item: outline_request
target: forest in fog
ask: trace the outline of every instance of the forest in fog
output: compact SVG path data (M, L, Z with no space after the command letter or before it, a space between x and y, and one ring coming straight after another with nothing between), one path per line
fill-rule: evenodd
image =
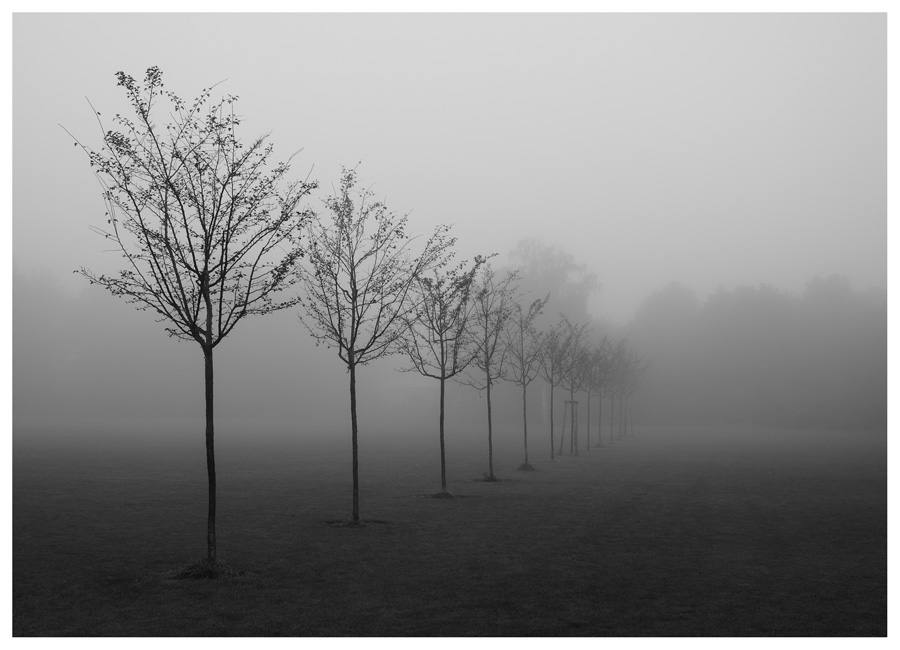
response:
M885 290L853 291L844 277L813 278L800 296L766 285L720 290L702 301L689 289L674 283L647 298L628 329L634 342L650 358L653 369L639 399L644 417L653 422L712 423L737 423L782 426L853 428L885 428L887 420L887 298Z

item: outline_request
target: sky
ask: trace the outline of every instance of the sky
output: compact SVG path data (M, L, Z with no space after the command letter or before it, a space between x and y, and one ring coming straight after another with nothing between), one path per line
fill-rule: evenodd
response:
M798 293L816 275L844 274L856 289L887 285L887 36L885 15L847 14L186 14L17 14L13 20L13 263L20 272L51 277L76 294L85 284L70 271L85 266L99 272L118 269L118 259L89 228L103 222L103 204L85 157L62 127L89 145L100 142L100 131L87 100L106 116L128 108L112 76L119 69L139 78L148 66L160 66L170 89L187 98L218 82L217 91L239 95L245 138L269 132L279 158L295 153L293 173L317 179L322 188L312 207L337 183L342 165L359 165L359 178L398 213L410 213L411 230L425 235L438 223L453 223L461 256L497 252L502 260L521 238L536 238L564 249L598 275L603 287L591 300L593 315L624 325L650 292L676 280L704 296L718 288L767 283Z

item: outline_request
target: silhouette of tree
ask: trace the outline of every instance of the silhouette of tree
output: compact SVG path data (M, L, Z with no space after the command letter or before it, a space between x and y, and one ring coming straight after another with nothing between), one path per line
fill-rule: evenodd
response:
M585 376L585 389L588 397L587 406L586 441L588 450L590 447L590 398L595 395L598 399L598 445L602 447L602 437L601 433L602 423L602 400L609 370L609 355L610 339L605 335L597 344L586 350L588 367Z
M472 337L480 342L480 353L472 360L479 373L468 373L464 383L486 393L488 432L488 460L489 470L484 479L496 482L493 465L493 448L492 407L491 394L493 385L496 380L505 378L507 349L502 338L512 316L514 307L514 285L518 278L516 272L509 272L501 279L497 281L495 272L488 263L483 266L479 283L474 288L474 308L470 323Z
M570 454L579 455L578 442L578 432L575 414L575 393L583 389L586 369L585 360L587 353L582 341L584 337L587 323L577 324L564 318L565 335L567 342L562 358L560 378L560 383L569 393L569 401L571 405L570 428ZM562 454L565 431L561 436L561 441L559 453Z
M524 239L510 252L510 259L519 271L521 278L520 286L523 290L539 296L549 294L553 296L554 311L566 314L576 322L587 322L591 320L587 310L587 302L591 294L600 286L596 274L589 272L586 265L577 263L571 254L556 246L532 239Z
M520 303L515 305L509 328L505 332L507 350L510 357L510 373L509 380L521 387L524 445L524 462L518 469L525 471L535 470L528 458L527 403L527 387L538 375L540 371L542 352L541 334L536 330L534 323L549 300L549 296L532 301L526 310Z
M316 186L307 180L285 184L289 162L268 165L273 148L264 135L245 145L236 136L240 120L234 111L237 97L230 95L211 103L212 88L206 88L191 104L164 88L162 71L153 66L146 71L143 85L121 71L115 74L136 116L131 118L116 113L114 130L107 130L96 110L104 144L98 151L75 141L86 153L101 187L107 210L107 227L93 229L112 243L126 263L118 275L98 274L83 268L78 273L141 309L156 312L172 337L199 343L205 360L206 448L208 482L207 559L200 572L211 575L216 573L216 477L214 448L213 351L245 316L272 312L296 305L296 299L277 296L292 284L292 269L300 255L298 228L310 214L297 209L300 201Z
M473 292L474 278L487 259L477 255L472 266L466 270L465 262L444 271L435 268L430 276L418 275L413 285L414 307L405 318L406 333L401 343L413 366L406 370L414 370L426 377L438 379L440 388L439 434L441 458L441 491L437 496L449 496L446 486L446 466L444 429L445 411L445 386L447 381L465 370L481 350L481 344L472 334L469 325L474 309Z
M316 216L305 226L308 237L308 264L298 267L298 276L306 290L301 302L303 309L301 320L318 343L336 348L339 359L346 365L349 375L351 426L353 503L351 524L360 526L359 509L357 383L357 367L397 351L397 343L405 328L404 319L416 306L412 288L422 274L447 262L450 248L456 240L448 237L448 226L439 226L414 258L410 253L411 240L406 231L407 217L399 217L389 211L383 202L375 201L370 190L354 190L357 179L356 170L344 168L338 195L326 199L327 216Z
M550 386L550 442L551 460L555 459L554 424L554 389L561 381L566 349L569 341L565 327L565 321L561 320L549 328L543 335L543 344L541 348L540 367L540 374Z

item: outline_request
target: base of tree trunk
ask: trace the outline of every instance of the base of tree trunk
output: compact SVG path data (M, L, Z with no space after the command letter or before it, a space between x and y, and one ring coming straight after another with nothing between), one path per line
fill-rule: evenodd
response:
M171 575L172 579L180 580L201 579L225 579L244 575L244 571L228 566L216 561L211 561L207 559L203 559L198 562L178 571Z
M450 499L457 498L449 492L445 491L441 491L430 495L431 498L440 499Z
M499 480L494 476L487 474L489 473L484 473L483 476L483 481L486 482L498 482Z
M519 472L520 471L536 471L535 467L529 463L524 463L518 467Z

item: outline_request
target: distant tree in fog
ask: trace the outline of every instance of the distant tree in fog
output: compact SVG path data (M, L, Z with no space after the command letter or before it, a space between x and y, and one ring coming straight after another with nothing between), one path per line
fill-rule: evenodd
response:
M611 402L610 437L612 443L615 418L615 404L618 399L618 439L628 436L630 412L628 408L628 400L642 383L649 365L630 345L627 339L622 339L616 345L610 361L610 371L608 385L608 392Z
M507 351L502 336L508 325L514 309L514 285L518 278L516 272L509 272L500 280L488 262L482 268L479 281L473 288L473 311L470 323L472 337L480 342L480 353L472 360L477 372L468 373L464 382L480 391L486 391L488 433L488 464L489 470L485 478L489 481L496 481L493 466L492 408L491 393L494 382L505 377L506 367L504 363Z
M541 375L548 383L550 387L550 443L551 459L555 459L554 424L554 388L561 382L565 356L568 343L565 321L561 320L549 328L542 336L543 342L540 359Z
M368 190L355 190L357 170L344 168L339 193L326 199L327 215L317 215L305 226L308 238L308 264L299 266L297 272L305 289L301 302L303 310L301 320L317 342L337 349L338 356L348 369L351 421L353 501L351 523L359 526L358 423L356 386L357 367L399 350L397 344L406 327L404 319L416 309L419 296L413 289L424 273L447 263L454 240L446 226L439 226L414 257L410 248L411 240L406 231L407 217L397 217Z
M667 423L682 422L752 423L769 426L885 427L887 415L887 295L884 288L855 292L845 278L833 276L813 279L802 293L794 294L766 284L719 289L701 303L691 290L673 284L647 297L629 328L629 339L652 366L641 385L641 410L648 420Z
M610 339L605 335L599 342L592 346L587 346L586 350L587 370L585 374L585 389L588 398L587 407L586 440L587 448L590 449L590 398L595 395L598 399L598 412L597 416L598 426L598 445L602 447L602 399L609 369L609 353Z
M475 277L486 259L478 255L469 268L463 263L448 269L435 269L431 274L417 276L413 286L413 309L405 316L406 332L400 343L413 366L407 370L414 370L426 377L438 379L440 388L439 434L441 461L441 491L437 496L447 496L444 425L445 415L445 386L447 380L455 377L465 370L480 352L481 342L471 334L470 322L474 309Z
M80 274L140 308L157 314L170 336L199 343L204 357L206 417L205 431L208 485L207 559L192 570L207 577L216 576L216 474L214 449L213 350L245 316L268 313L295 305L297 299L278 296L293 283L291 271L301 253L296 230L310 214L297 206L316 185L308 181L286 182L289 163L269 164L273 149L264 136L243 144L236 135L241 120L234 111L237 98L230 95L211 103L211 87L190 103L164 88L162 72L155 66L147 69L143 85L121 71L115 74L135 114L132 118L115 113L113 129L106 129L99 112L95 112L104 139L99 151L75 141L86 153L101 187L107 210L107 228L95 228L123 258L125 268L112 276L81 269Z
M536 239L523 239L510 253L510 259L519 271L521 278L520 287L533 295L552 295L554 311L564 313L575 322L590 322L587 304L590 296L599 286L597 275L589 271L586 265L577 263L571 254L555 245L550 245Z
M637 390L643 381L649 366L646 360L642 359L636 351L631 350L627 357L621 380L620 399L620 416L623 420L622 429L624 435L633 435L633 421L630 406L628 402L631 397Z
M528 452L527 407L527 386L539 375L542 353L542 338L534 323L549 300L549 296L534 300L525 308L520 304L516 304L508 327L505 332L506 346L510 359L510 372L508 378L522 389L522 405L524 448L524 462L518 469L525 471L535 470L529 462Z
M587 323L577 324L564 318L565 335L567 342L562 359L560 377L560 383L562 387L568 390L570 406L570 454L579 455L578 440L577 414L575 400L575 393L583 389L587 367L585 361L588 354L583 342ZM561 434L559 454L563 454L564 430Z
M615 411L616 401L620 396L623 389L623 384L626 368L628 354L627 339L620 339L613 350L610 360L608 380L607 384L608 388L607 392L610 398L610 444L614 441ZM620 432L619 438L621 438L621 427Z

